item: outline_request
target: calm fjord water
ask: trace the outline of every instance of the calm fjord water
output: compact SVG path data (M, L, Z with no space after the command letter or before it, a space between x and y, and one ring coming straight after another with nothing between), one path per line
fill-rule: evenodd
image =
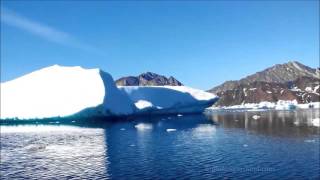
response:
M319 116L319 110L307 110L303 111L276 111L254 112L217 112L206 115L167 116L148 118L139 118L131 121L96 123L77 123L77 121L63 125L58 123L42 125L1 125L1 179L14 179L18 178L43 179L143 179L217 179L222 178L239 179L243 178L262 179L288 178L301 179L316 179L320 178L319 153L319 137L320 128L311 126L311 120ZM253 115L259 115L260 119L254 119Z

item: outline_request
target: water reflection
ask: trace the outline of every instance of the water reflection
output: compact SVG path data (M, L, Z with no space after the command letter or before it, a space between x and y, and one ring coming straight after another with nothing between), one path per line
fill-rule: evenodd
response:
M72 126L58 125L22 125L18 126L1 126L1 176L5 179L30 178L41 177L41 179L64 179L97 177L98 178L108 178L108 158L106 155L108 152L108 148L105 143L106 141L103 129L91 128L84 129Z
M218 123L226 128L235 128L244 129L249 132L277 136L295 136L293 137L302 136L307 136L311 134L317 134L320 132L318 127L314 126L313 120L319 117L319 110L315 109L311 110L283 111L272 111L252 112L248 111L244 112L213 112L206 115L211 120Z
M319 116L319 112L313 111L304 112L296 111L267 111L265 112L218 112L210 114L206 117L202 115L164 116L132 119L128 121L98 121L92 120L83 122L76 120L68 125L55 124L45 125L1 126L1 175L7 179L25 178L58 179L103 179L107 178L118 179L191 179L232 178L246 178L250 177L270 179L293 177L314 178L319 177L317 173L319 161L319 141L316 137L320 129L310 125L310 120ZM244 168L271 168L272 173L265 171L258 172L248 171Z

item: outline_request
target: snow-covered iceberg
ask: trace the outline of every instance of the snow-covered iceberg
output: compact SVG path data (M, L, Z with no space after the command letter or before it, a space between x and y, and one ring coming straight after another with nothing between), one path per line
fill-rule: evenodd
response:
M128 95L130 99L136 106L139 110L138 114L139 113L150 113L154 114L171 113L191 113L203 112L203 110L216 102L218 98L214 95L203 91L184 86L129 86L119 86L119 89L124 93Z
M1 119L13 118L24 119L40 118L63 117L72 115L95 116L123 116L147 113L186 113L202 111L217 101L218 97L213 94L183 86L179 87L168 86L164 87L117 87L111 75L99 69L84 69L80 67L66 67L55 65L31 73L11 81L1 83Z

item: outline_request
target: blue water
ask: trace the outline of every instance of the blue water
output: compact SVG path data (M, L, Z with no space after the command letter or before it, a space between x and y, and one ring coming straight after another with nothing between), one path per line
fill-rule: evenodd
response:
M82 123L76 121L65 124L58 122L52 122L48 124L6 125L1 125L1 179L106 179L260 179L319 179L320 175L319 156L319 128L312 126L310 123L313 118L319 117L319 111L290 111L242 112L215 112L208 115L169 116L142 118L133 119L129 121ZM259 115L260 119L254 120L252 115Z

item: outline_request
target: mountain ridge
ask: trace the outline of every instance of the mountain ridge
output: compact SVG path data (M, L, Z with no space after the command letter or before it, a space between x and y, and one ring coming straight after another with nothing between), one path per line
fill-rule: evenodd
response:
M210 92L215 93L232 89L238 85L258 81L266 82L283 83L296 80L297 78L306 76L307 77L312 77L320 79L320 70L317 68L311 68L296 61L290 61L287 63L281 64L277 64L273 66L267 68L263 70L247 76L238 80L232 80L226 81L223 83L208 90Z
M216 105L219 106L225 106L238 105L246 103L258 103L263 101L276 102L280 100L295 100L299 103L320 102L320 71L318 68L314 69L304 65L296 61L289 61L288 63L278 64L255 73L239 80L228 81L207 91L218 95L220 98Z
M167 76L157 74L152 72L146 72L136 76L128 76L122 77L118 79L115 81L118 86L163 86L167 85L174 86L183 86L183 84L172 76L166 77Z

